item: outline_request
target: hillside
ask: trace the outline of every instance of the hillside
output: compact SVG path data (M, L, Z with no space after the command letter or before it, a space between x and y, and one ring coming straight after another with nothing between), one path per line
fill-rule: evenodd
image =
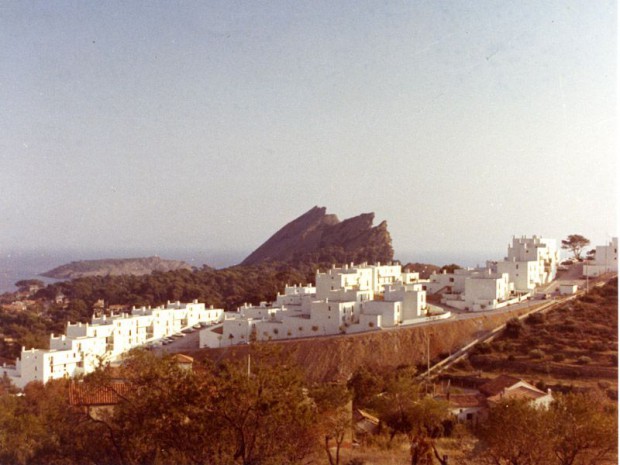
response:
M563 390L569 387L580 389L602 388L614 400L617 396L618 359L618 283L616 278L602 287L596 287L584 296L560 306L544 314L531 315L521 324L515 324L500 337L490 343L479 345L466 362L457 365L452 372L453 381L462 376L466 377L473 371L483 373L490 377L501 373L510 374L533 381L543 387L550 387L555 390Z
M42 276L58 279L72 279L93 276L109 276L132 275L137 276L149 274L154 271L159 271L163 272L182 269L191 269L190 265L182 261L172 260L165 260L158 257L149 257L145 258L113 259L89 260L72 262L58 267L43 273Z
M294 263L311 262L316 263L328 261L332 263L389 262L393 260L393 251L386 221L373 228L374 213L367 213L341 221L334 214L326 214L326 207L313 207L309 211L287 224L270 237L267 241L246 258L240 265L254 265L272 261Z

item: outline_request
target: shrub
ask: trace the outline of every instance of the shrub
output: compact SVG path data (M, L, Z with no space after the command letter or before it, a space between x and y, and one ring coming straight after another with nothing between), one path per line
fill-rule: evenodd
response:
M489 354L493 352L493 348L488 342L484 342L477 345L476 346L473 352L475 354Z
M507 344L503 341L498 341L493 343L492 348L495 348L498 352L502 352L507 348Z
M615 402L619 401L618 400L618 391L615 389L611 388L607 390L606 393L609 399Z
M537 325L542 324L546 321L545 320L544 314L540 313L536 313L529 315L526 319L526 323L532 325Z
M364 465L365 463L363 459L359 458L353 458L349 460L346 465Z
M375 323L371 321L371 322L368 323L368 325L371 329L372 328L376 325L373 324Z
M462 359L455 363L454 367L461 370L471 370L472 368L472 366L468 359Z
M592 359L590 357L586 356L581 356L577 359L577 363L581 365L586 365L591 363L592 361Z
M506 336L513 338L518 338L522 332L523 326L522 322L516 318L512 318L507 321L505 331Z
M535 359L541 359L544 357L544 353L542 350L538 349L534 349L530 351L529 350L529 354L530 358Z
M553 355L553 361L557 362L561 362L565 360L565 355L562 353L557 353Z
M604 390L608 389L610 387L610 383L609 382L604 380L599 380L597 384L599 388L603 389Z
M274 334L278 334L279 333L279 329L277 328L273 328L273 332Z
M312 326L312 331L318 331L319 327L317 326Z

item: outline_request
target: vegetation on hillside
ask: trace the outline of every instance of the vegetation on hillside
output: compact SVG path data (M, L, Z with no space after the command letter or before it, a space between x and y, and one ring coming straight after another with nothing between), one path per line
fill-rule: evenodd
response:
M423 465L455 463L470 464L576 465L613 463L617 454L617 418L614 404L603 398L579 395L560 396L549 411L534 409L523 403L507 403L491 409L488 424L472 431L453 422L444 403L432 400L415 381L415 370L407 366L389 371L358 370L347 385L329 384L304 385L302 369L273 345L252 345L250 364L246 358L231 359L218 363L195 363L193 371L181 368L174 357L159 358L148 352L134 351L119 370L101 369L80 381L56 380L43 385L35 382L26 387L24 396L0 395L0 464L22 465L47 464L208 464L213 465L328 464L333 465L385 463L381 458L367 463L367 457L385 457L385 451L397 458L390 463ZM355 407L374 413L381 421L378 435L368 438L355 452L350 449L352 419L351 398ZM103 390L114 393L116 405L96 410L86 408L90 396ZM349 462L344 461L342 452L346 446Z
M545 313L532 314L523 321L515 320L509 321L502 336L489 343L478 345L467 363L462 363L455 374L472 372L511 373L518 377L525 376L544 389L548 387L563 391L600 387L613 399L617 399L618 355L618 281L614 278L603 286L591 289L587 294Z

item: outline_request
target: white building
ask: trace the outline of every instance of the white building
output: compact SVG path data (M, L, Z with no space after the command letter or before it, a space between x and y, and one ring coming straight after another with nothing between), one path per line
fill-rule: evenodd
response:
M75 376L91 372L102 363L115 360L131 349L168 336L201 322L214 323L223 321L224 312L220 309L206 308L204 304L195 301L187 304L168 302L167 307L147 308L134 308L130 314L124 313L99 316L93 316L91 323L68 323L65 335L58 336L50 335L50 349L30 349L22 348L21 357L16 360L15 366L0 366L0 376L6 374L17 387L22 388L31 381L40 381L45 383L49 380Z
M596 247L594 258L590 263L584 263L583 272L584 276L595 277L605 273L618 271L618 256L617 252L618 244L618 238L614 237L607 245Z
M214 335L214 330L206 329L200 332L200 347L217 347L248 343L251 339L262 340L273 340L360 332L425 321L431 312L426 300L426 281L420 281L418 273L403 273L400 265L350 265L339 268L333 267L324 273L316 272L316 286L286 286L283 294L279 294L271 305L264 302L257 306L243 305L236 313L227 314L222 326L220 335ZM439 309L434 308L434 318L450 316Z
M476 311L501 308L521 300L514 292L514 286L509 277L509 273L495 273L489 269L474 269L470 270L455 270L454 276L459 278L453 281L457 286L452 287L448 286L443 288L446 292L442 294L442 303L463 310ZM431 278L440 278L443 282L452 274L442 274Z
M513 237L512 243L508 245L508 254L503 261L498 262L494 271L500 273L508 273L516 291L529 292L542 285L550 283L555 278L559 261L559 254L555 239L547 239L536 236L530 237Z
M559 257L555 239L542 239L538 236L528 237L513 237L512 243L508 245L508 253L504 260L499 262L487 262L486 268L455 269L453 273L433 273L428 284L428 291L433 294L440 294L442 303L461 309L475 311L500 308L523 300L537 287L551 282L555 278Z

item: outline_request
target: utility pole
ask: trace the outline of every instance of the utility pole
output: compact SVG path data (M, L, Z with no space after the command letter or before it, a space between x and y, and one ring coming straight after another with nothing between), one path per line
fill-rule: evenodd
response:
M427 349L427 369L426 378L425 389L425 393L428 394L428 388L430 381L430 340L431 334L429 331L426 335Z

